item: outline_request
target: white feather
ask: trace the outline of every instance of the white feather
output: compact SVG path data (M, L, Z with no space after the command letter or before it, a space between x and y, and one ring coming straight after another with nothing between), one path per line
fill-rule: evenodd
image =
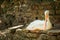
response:
M27 28L25 29L30 30L38 29L42 30L44 25L43 22L44 24L44 20L36 20L32 22L27 26Z

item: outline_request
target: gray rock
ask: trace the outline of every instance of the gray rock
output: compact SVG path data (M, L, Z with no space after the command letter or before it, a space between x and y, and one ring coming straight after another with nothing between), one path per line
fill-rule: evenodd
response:
M48 35L44 34L41 34L37 40L48 40Z
M58 34L57 39L60 40L60 35L59 36Z
M57 40L56 36L50 36L49 35L48 40Z

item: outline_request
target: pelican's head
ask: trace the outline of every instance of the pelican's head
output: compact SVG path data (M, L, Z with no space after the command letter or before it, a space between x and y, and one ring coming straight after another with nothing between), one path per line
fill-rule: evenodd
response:
M49 17L49 10L47 10L43 13L45 13L45 19L48 19Z
M45 15L49 15L49 10L46 10L45 13Z

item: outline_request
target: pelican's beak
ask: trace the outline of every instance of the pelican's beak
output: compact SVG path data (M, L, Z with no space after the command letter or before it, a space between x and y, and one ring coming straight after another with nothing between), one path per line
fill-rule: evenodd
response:
M45 18L44 29L42 30L45 30L47 25L46 25L48 17L47 13L45 16Z
M49 15L46 14L45 17L46 21L49 17Z

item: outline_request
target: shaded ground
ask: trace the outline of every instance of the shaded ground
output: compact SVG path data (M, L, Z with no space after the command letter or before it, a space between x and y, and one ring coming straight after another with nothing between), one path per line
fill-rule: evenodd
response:
M23 31L18 30L14 33L10 32L12 31L8 32L7 30L7 33L1 34L0 32L0 40L60 40L60 30L51 30L44 32L45 31L40 31L36 33L27 31L28 30L21 30Z

